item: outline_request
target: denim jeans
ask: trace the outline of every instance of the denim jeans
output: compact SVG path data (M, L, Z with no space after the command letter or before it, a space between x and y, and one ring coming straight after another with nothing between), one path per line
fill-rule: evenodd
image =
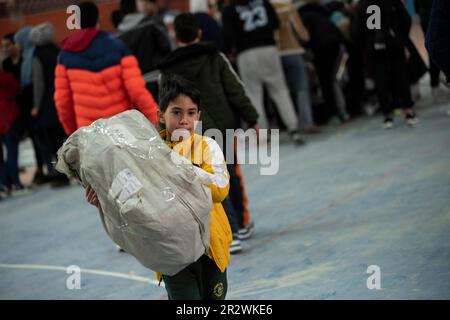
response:
M302 54L291 54L282 56L282 64L287 84L294 100L295 105L299 114L299 126L301 130L312 126L314 123L312 115L309 88L308 78L305 63Z

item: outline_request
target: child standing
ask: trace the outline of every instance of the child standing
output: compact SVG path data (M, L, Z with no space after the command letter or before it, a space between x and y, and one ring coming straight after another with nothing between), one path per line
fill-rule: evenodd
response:
M213 205L211 211L210 234L210 244L208 253L178 273L172 276L157 274L158 279L163 280L170 300L224 300L227 290L227 282L226 269L230 260L229 250L232 239L232 234L228 220L221 203L228 196L229 184L229 178L223 154L219 146L213 139L199 135L194 134L195 124L200 118L200 92L188 81L178 76L169 76L162 83L160 89L160 108L158 115L160 123L165 129L160 132L167 145L189 159L197 167L197 171L201 177L206 177L209 181L208 186L211 190ZM86 197L89 203L98 206L98 200L93 190L88 186L86 190Z

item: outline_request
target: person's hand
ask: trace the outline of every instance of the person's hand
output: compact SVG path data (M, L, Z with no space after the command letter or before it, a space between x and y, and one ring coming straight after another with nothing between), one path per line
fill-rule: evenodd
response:
M37 107L33 107L31 110L31 116L33 117L37 117L38 113L39 113L39 109Z
M96 207L99 208L100 204L97 196L95 192L89 184L86 188L85 195L87 202Z
M260 137L260 128L258 124L257 123L250 127L251 129L255 130L257 142L259 145Z

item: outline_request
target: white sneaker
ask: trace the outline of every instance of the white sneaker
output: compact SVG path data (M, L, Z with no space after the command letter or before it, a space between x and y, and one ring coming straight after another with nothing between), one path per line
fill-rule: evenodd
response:
M230 247L230 254L235 254L242 251L242 244L240 240L238 239L234 239L231 244Z
M245 240L250 238L254 232L254 225L253 221L250 221L246 226L238 231L237 238L240 240Z
M408 126L411 127L412 127L416 126L419 122L419 120L415 113L409 115L408 116L407 114L405 118Z
M388 118L384 120L383 127L385 129L391 129L395 126L394 125L393 119L389 118Z

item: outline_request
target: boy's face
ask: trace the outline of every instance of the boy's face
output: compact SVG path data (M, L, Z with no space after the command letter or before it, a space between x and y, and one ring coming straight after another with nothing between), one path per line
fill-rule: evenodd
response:
M195 124L199 119L201 114L198 109L198 105L193 102L190 97L184 95L180 95L170 102L165 112L159 112L159 121L165 125L169 138L173 141L178 141L193 133L195 128Z

